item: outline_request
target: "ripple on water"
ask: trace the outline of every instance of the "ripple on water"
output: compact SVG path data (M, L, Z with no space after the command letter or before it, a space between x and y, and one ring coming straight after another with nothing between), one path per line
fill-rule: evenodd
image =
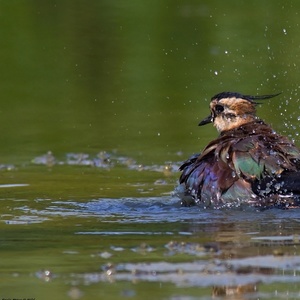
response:
M94 156L86 153L66 153L65 158L60 160L55 157L52 151L48 151L48 152L40 156L33 158L31 162L38 165L45 165L51 167L55 165L67 165L84 166L88 166L106 169L111 169L117 166L122 165L130 170L143 171L152 171L161 172L167 175L178 171L181 162L167 162L163 165L154 165L148 166L137 163L133 158L121 156L116 153L110 153L105 151L101 151Z
M107 198L93 199L89 201L76 201L72 200L64 201L53 201L49 199L36 199L40 204L44 201L45 205L43 209L32 208L30 202L28 205L16 207L17 210L26 212L26 218L31 214L33 216L32 221L38 216L41 221L46 220L52 216L60 216L65 217L72 216L80 218L89 217L93 217L100 218L102 222L123 223L169 223L180 222L198 224L210 224L212 228L217 224L224 223L247 224L255 224L256 222L260 224L279 224L284 221L289 220L289 222L299 222L299 215L298 210L284 210L272 209L265 211L258 211L253 208L222 209L218 210L200 208L196 206L192 207L181 207L179 198L169 196L162 196L160 197L137 197L114 199L116 198ZM182 230L182 235L186 235L191 234Z
M0 188L7 188L22 187L29 186L29 184L0 184Z
M20 216L10 216L13 218L9 220L5 220L5 224L10 225L25 225L41 223L49 220L49 218L38 216L29 216L24 215Z
M163 196L161 197L149 197L127 198L116 199L106 198L96 199L86 202L72 202L70 208L70 203L59 201L52 202L52 207L47 209L54 210L56 214L61 208L63 206L68 205L68 209L64 208L64 212L69 213L71 212L79 214L92 216L101 217L103 222L137 223L145 223L152 222L150 223L163 222L177 222L185 220L199 219L199 208L195 207L181 207L179 199L171 196ZM206 212L202 211L202 217L205 217ZM219 215L217 211L215 215Z
M280 282L284 283L299 282L299 277L294 275L300 270L300 256L285 256L283 260L282 257L268 256L259 256L245 259L225 260L217 260L210 261L202 260L191 262L172 263L168 262L136 263L127 263L119 264L108 267L105 264L102 268L103 272L79 275L85 284L90 284L105 281L131 281L168 282L180 287L191 286L205 287L212 286L245 286L260 283L269 283ZM241 266L248 267L248 272L240 272ZM269 273L265 272L268 267Z

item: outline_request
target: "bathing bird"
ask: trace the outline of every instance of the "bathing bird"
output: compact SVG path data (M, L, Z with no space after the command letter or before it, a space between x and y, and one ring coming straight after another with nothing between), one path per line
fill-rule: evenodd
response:
M212 97L210 104L210 115L200 122L199 126L213 123L219 133L218 137L210 142L201 153L192 156L182 164L180 168L181 174L177 191L183 205L188 206L197 204L206 208L210 207L217 208L237 206L245 204L265 208L273 207L288 208L297 207L300 202L300 149L288 138L275 132L272 128L256 115L256 107L263 100L270 99L280 94L256 96L245 95L235 92L222 92Z

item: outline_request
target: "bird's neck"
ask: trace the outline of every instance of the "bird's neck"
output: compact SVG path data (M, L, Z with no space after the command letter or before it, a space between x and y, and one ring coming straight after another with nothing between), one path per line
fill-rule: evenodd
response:
M259 120L255 115L247 114L248 115L243 115L237 116L230 118L225 117L219 118L215 120L214 125L218 131L220 133L238 128L248 123L251 123L257 120Z
M247 135L252 135L250 134L255 133L258 126L268 127L268 129L272 131L272 129L267 125L262 120L257 117L253 117L255 118L249 119L246 121L242 121L235 124L232 125L234 126L229 126L225 129L221 131L220 132L220 136L226 135L230 135L235 134L240 131Z

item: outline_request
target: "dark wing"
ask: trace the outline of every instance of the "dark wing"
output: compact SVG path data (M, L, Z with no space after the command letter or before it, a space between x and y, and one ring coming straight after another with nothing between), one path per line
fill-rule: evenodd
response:
M197 160L200 155L201 154L194 154L179 167L179 170L182 171L186 169L186 167L190 166Z
M265 136L259 135L249 137L242 140L233 146L233 150L237 157L232 159L236 169L240 170L246 180L251 182L253 191L260 196L267 196L273 194L300 194L300 150L285 137L273 133ZM245 145L249 140L248 144L253 144L253 147L247 148ZM242 149L247 150L247 153L237 151Z
M246 150L242 147L238 154L232 155L232 144L237 142L231 138L226 139L222 138L222 142L218 139L208 145L200 156L193 156L181 166L182 173L179 182L184 184L186 188L186 192L205 204L210 205L212 201L216 205L224 204L224 199L232 201L232 199L248 199L253 196L250 184L241 176L241 172L246 173L246 169L251 169L248 165L253 160ZM248 164L243 163L245 159L249 160Z

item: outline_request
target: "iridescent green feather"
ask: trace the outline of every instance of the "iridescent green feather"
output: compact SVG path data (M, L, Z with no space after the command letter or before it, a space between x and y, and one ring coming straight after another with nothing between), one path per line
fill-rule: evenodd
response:
M237 151L233 153L232 157L233 163L236 173L240 175L241 173L247 178L254 178L260 179L264 170L264 165L262 162L258 162L255 160L253 158L248 152L239 152Z

